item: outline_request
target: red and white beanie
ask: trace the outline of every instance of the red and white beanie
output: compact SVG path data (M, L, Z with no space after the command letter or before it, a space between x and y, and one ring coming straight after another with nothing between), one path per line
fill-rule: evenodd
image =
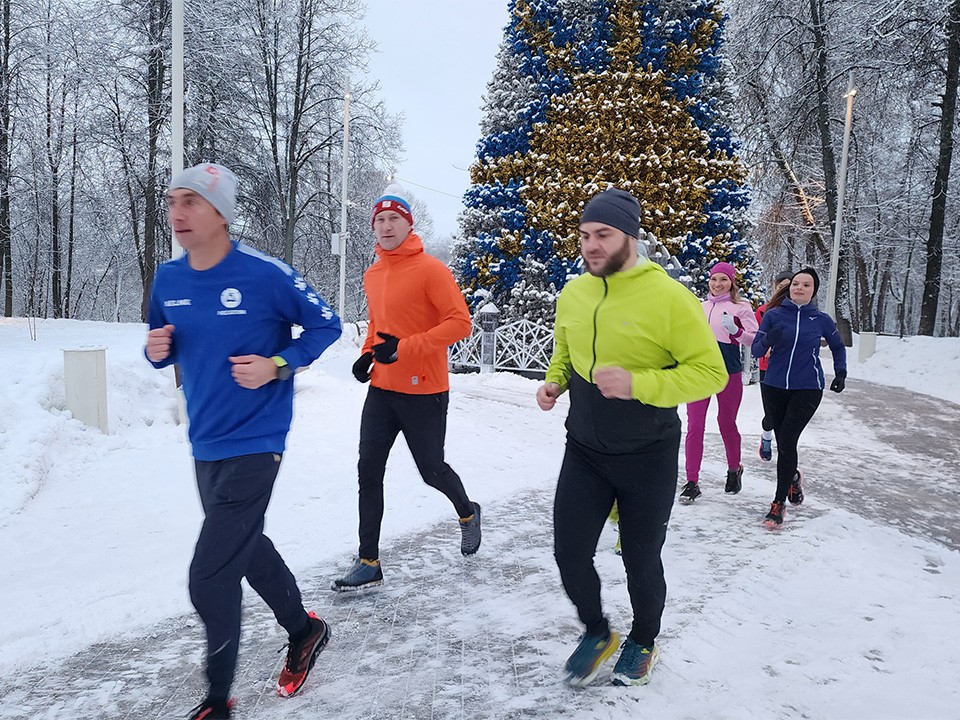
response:
M377 214L387 210L396 212L406 219L408 223L412 226L414 222L409 202L406 198L404 188L398 184L392 183L386 187L382 195L376 202L374 206L371 218L371 226L372 226Z

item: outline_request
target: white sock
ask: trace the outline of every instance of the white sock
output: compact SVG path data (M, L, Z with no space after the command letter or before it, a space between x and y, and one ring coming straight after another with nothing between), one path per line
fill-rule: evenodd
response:
M767 440L772 440L773 438L773 432L771 431L763 431L762 434L762 439Z

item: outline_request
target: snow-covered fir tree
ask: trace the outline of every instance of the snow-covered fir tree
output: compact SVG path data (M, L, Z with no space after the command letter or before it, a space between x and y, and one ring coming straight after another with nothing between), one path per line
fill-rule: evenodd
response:
M529 298L555 295L569 278L579 273L578 220L584 203L595 193L613 184L636 195L643 207L642 225L682 262L695 287L705 288L706 270L721 258L737 264L748 297L755 293L758 277L738 228L747 202L743 172L722 109L721 43L724 18L716 0L701 0L693 3L670 0L513 0L495 78L510 78L488 91L485 121L461 221L462 239L455 259L458 278L470 298L480 289L500 306L505 318L530 315Z

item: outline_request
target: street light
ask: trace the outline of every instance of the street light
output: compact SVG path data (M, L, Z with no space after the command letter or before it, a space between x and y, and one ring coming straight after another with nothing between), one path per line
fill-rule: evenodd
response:
M351 97L349 88L350 84L348 76L345 85L345 107L342 158L342 181L341 218L339 239L340 261L339 290L339 301L338 312L342 323L344 320L345 302L346 250L347 235L348 187L348 180L349 160L348 156L349 140L350 102Z
M851 70L849 77L848 91L843 96L847 102L840 174L838 182L838 202L834 233L834 239L831 257L826 311L835 321L837 316L836 307L837 282L844 201L852 120L853 99L857 91L854 85L854 76Z
M172 38L171 79L172 83L171 94L171 177L177 177L183 169L184 129L184 0L173 0L171 7L171 30ZM179 257L183 251L177 239L175 231L171 227L171 258Z

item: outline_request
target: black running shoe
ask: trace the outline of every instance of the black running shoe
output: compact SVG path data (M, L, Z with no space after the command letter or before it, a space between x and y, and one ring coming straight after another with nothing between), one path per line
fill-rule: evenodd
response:
M229 720L231 717L231 710L235 703L235 700L218 700L208 697L191 711L188 720Z
M785 513L785 508L784 503L775 501L771 505L770 511L766 515L763 523L766 527L774 529L778 528L782 525Z
M788 489L787 500L794 505L799 505L803 503L804 497L802 489L802 474L798 469Z
M679 496L680 503L689 504L694 502L702 493L697 482L688 481L683 487Z
M728 470L726 480L725 489L725 493L732 494L736 494L740 492L742 487L742 481L743 468L742 464L735 470Z
M308 615L310 627L310 632L307 637L296 642L290 641L287 646L287 659L277 681L277 691L280 696L285 697L291 696L298 692L303 685L319 654L329 642L330 636L330 629L326 622L311 612Z

